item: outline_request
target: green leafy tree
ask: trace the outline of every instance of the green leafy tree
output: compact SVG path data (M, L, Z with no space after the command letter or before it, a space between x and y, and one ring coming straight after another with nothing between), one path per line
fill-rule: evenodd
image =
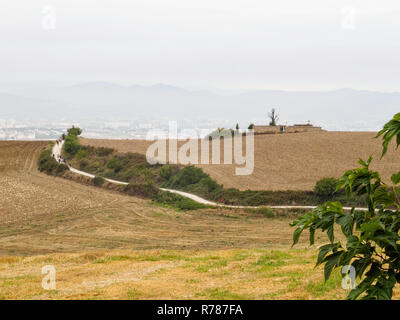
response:
M63 135L64 142L65 142L64 146L64 150L66 154L66 155L70 157L75 155L81 148L77 137L83 132L80 128L73 126L67 130L68 134L67 135Z
M341 202L328 202L303 215L290 225L296 227L293 236L293 246L297 243L301 234L305 230L309 230L309 243L314 245L315 230L320 230L328 235L329 243L320 247L317 260L317 265L324 265L324 271L325 281L328 280L334 268L349 266L353 267L359 282L357 286L349 292L347 299L391 299L394 286L400 281L400 172L391 175L391 184L387 184L382 181L379 173L370 169L371 157L367 161L359 160L360 167L346 172L339 180L337 190L344 189L348 197L353 193L366 196L367 211L353 209L348 213L344 212ZM391 121L386 124L376 137L383 137L383 149L382 156L384 156L392 139L396 137L397 148L400 144L400 113L397 113ZM335 224L339 226L345 238L345 245L335 238L334 228Z
M252 122L248 127L249 130L252 130L254 128L254 124Z
M79 151L80 147L79 143L76 136L72 135L67 135L65 138L64 150L66 154L72 156L76 154Z
M68 135L77 137L78 136L82 133L82 130L78 127L73 126L67 130L68 134Z

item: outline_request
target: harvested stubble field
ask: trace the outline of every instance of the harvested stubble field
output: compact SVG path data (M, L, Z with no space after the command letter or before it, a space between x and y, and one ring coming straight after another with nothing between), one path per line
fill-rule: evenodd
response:
M282 228L287 226L289 219L272 222L262 216L228 209L206 209L188 212L181 212L158 206L148 201L92 186L84 185L67 179L48 176L37 171L36 166L37 157L46 146L47 142L0 142L0 155L2 166L0 173L1 214L0 237L0 252L4 254L39 254L57 252L74 252L87 249L150 249L155 248L178 249L209 249L254 247L261 248L269 242L276 244L286 245L290 243L290 229L286 227L286 236L282 237Z
M314 269L316 246L310 248L306 245L307 237L302 237L299 245L291 249L292 230L288 224L292 220L284 215L280 218L268 218L258 214L226 209L204 209L188 212L180 212L157 206L148 201L143 200L61 178L55 178L36 171L36 162L41 150L47 146L46 142L0 142L0 299L234 299L319 299L342 298L347 294L341 287L340 270L335 271L333 279L323 285L321 268ZM41 285L43 277L41 270L44 265L52 265L56 268L57 290L44 290ZM327 241L324 237L318 238L317 245Z
M243 190L249 189L256 190L311 190L319 179L330 176L340 177L346 170L357 167L359 158L367 159L371 154L374 159L372 168L382 173L384 180L389 181L391 173L398 171L400 155L392 145L384 158L380 160L382 148L380 139L374 139L376 133L370 132L312 132L304 133L255 135L255 162L253 174L246 176L235 175L235 169L238 165L211 165L199 164L211 177L226 187L233 187ZM152 142L141 140L124 140L90 139L80 138L81 143L98 147L102 146L116 149L122 152L136 152L145 154L148 147ZM223 153L223 143L221 143L221 156ZM186 141L179 141L180 146Z

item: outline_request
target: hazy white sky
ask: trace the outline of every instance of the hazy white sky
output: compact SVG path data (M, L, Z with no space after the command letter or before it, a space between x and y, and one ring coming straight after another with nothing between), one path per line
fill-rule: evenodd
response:
M316 90L348 87L388 91L400 91L398 76L400 72L400 1L282 0L278 1L254 0L62 0L0 0L0 82L6 83L25 82L69 82L108 81L123 84L151 84L161 82L189 88L264 89Z

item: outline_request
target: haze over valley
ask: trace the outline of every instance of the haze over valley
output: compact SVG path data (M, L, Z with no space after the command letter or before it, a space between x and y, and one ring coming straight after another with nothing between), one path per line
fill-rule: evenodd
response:
M53 139L72 124L78 125L85 129L84 135L88 137L127 138L144 138L149 128L168 129L168 121L178 121L178 129L204 129L213 130L219 127L231 128L238 122L241 129L246 129L250 123L267 124L267 113L272 108L277 108L280 117L279 122L283 124L305 123L310 122L327 130L338 131L376 131L396 112L400 102L400 92L382 92L362 90L344 89L328 91L298 91L266 90L238 91L227 92L215 90L190 90L160 83L150 86L135 85L124 86L108 82L89 82L81 84L64 86L26 85L0 85L0 139Z

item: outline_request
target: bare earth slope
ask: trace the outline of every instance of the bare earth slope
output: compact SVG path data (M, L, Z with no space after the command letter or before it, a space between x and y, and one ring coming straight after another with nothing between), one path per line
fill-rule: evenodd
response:
M367 159L371 154L374 159L372 168L381 172L385 180L389 179L391 174L399 170L400 160L400 153L396 152L393 145L389 148L388 154L380 161L381 147L381 141L374 138L377 133L367 132L320 132L316 133L306 133L263 135L255 136L255 163L254 172L247 176L235 176L235 165L199 165L215 179L226 187L235 187L243 190L247 189L262 190L311 190L319 179L330 176L339 177L347 170L358 166L358 158ZM145 154L147 147L153 142L141 140L123 140L89 139L81 138L81 143L96 146L112 147L122 152L137 152Z
M157 206L148 201L103 189L85 185L62 178L51 177L37 171L36 166L38 155L47 146L47 142L12 142L0 141L0 254L33 254L57 252L75 252L85 250L114 249L150 249L154 248L177 249L204 249L262 247L269 241L277 245L289 245L291 241L291 231L288 226L289 220L272 221L261 216L228 210L201 210L190 212L180 212Z
M37 160L40 153L48 144L48 142L30 142L8 141L0 141L0 193L2 196L0 203L0 208L1 218L3 222L7 219L11 222L43 215L62 213L73 213L83 209L87 209L99 207L113 200L115 196L110 196L107 192L100 189L90 188L64 179L51 177L37 171Z
M0 142L0 299L275 299L342 299L348 293L341 288L341 270L334 271L331 280L323 284L323 268L313 269L316 257L315 247L310 248L306 245L307 235L301 238L301 244L290 250L293 229L289 227L290 218L267 218L259 214L246 213L241 210L213 209L179 212L154 205L150 202L64 179L47 176L36 171L36 161L46 142ZM40 272L45 265L52 265L56 268L57 290L44 290L41 285L44 275ZM326 242L325 238L317 234L317 243ZM395 297L400 296L396 287Z

